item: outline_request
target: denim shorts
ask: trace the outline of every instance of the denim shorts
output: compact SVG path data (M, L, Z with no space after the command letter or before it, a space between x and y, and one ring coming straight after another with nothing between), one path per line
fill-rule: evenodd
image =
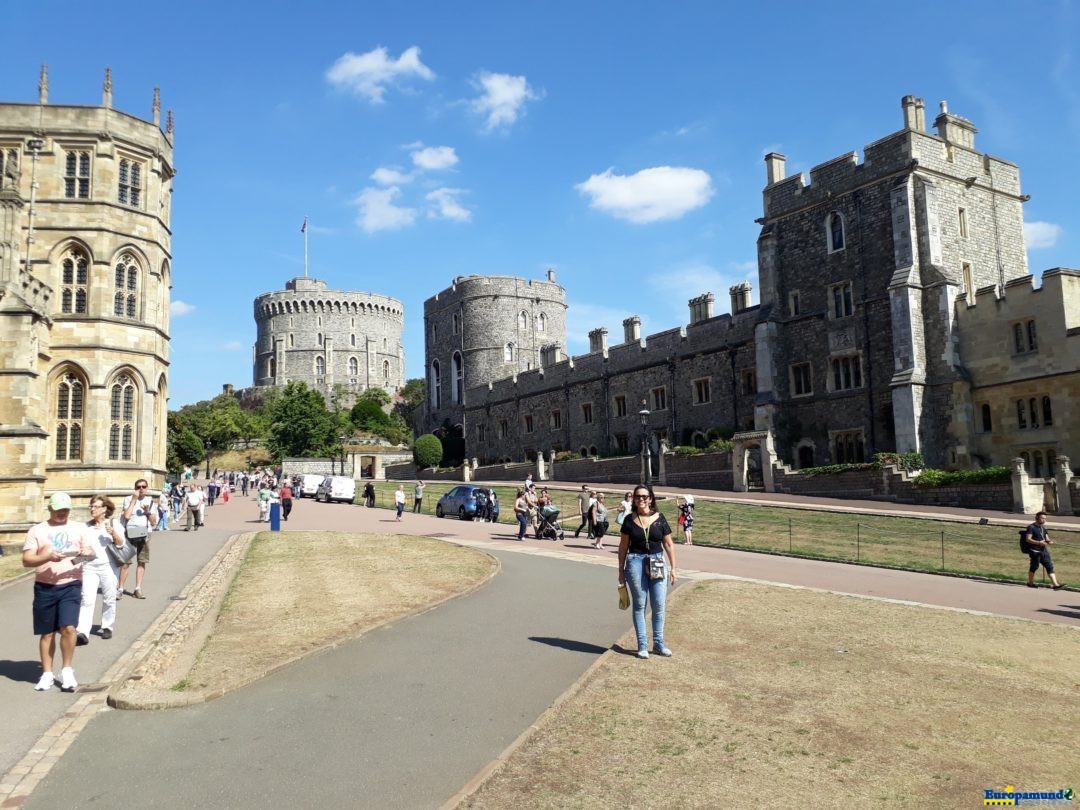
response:
M81 580L68 583L53 585L38 582L34 583L33 620L34 634L38 636L58 632L63 626L77 626L81 601L82 587Z
M1041 564L1045 569L1048 574L1054 572L1054 566L1049 551L1045 549L1036 549L1028 552L1030 560L1029 568L1029 572L1036 572Z

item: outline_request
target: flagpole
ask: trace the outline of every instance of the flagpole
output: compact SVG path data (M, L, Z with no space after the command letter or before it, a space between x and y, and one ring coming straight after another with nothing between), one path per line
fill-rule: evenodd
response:
M303 230L304 236L304 275L306 279L308 276L308 218L305 214L304 226Z

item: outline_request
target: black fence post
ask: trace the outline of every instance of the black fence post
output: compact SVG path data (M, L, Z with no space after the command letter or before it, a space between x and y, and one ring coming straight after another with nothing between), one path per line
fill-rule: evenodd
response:
M792 532L792 520L789 516L789 553L792 553L793 549Z
M860 531L860 525L857 521L856 526L856 533L857 547L856 562L860 561L860 546L861 542Z
M731 514L730 511L727 515L727 526L728 540L727 544L730 546L732 542L731 531Z

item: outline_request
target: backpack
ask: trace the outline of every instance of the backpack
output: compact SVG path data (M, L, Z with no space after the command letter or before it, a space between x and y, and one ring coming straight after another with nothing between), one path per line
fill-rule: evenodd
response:
M1027 528L1019 530L1019 544L1021 552L1025 554L1038 550L1027 543L1025 536L1029 533Z

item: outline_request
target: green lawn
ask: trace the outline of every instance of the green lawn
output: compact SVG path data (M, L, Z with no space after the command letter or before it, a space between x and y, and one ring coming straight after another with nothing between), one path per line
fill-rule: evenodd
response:
M1018 551L1018 529L1000 526L952 523L901 517L860 515L700 501L695 508L694 544L786 553L800 556L926 571L945 572L986 577L1006 581L1025 581L1028 559ZM1063 582L1075 582L1080 566L1080 534L1058 530L1052 552L1059 577ZM576 495L572 491L551 490L553 501L562 509L564 530L578 527ZM459 483L434 481L426 486L422 512L431 515L440 496ZM517 487L496 486L503 523L513 523L512 507ZM376 482L376 506L393 509L394 482ZM626 490L603 489L611 516L612 532L616 531L613 516ZM677 512L673 500L664 500L659 506L675 527ZM412 483L406 483L407 509L412 507ZM676 540L682 542L681 534L676 530Z

